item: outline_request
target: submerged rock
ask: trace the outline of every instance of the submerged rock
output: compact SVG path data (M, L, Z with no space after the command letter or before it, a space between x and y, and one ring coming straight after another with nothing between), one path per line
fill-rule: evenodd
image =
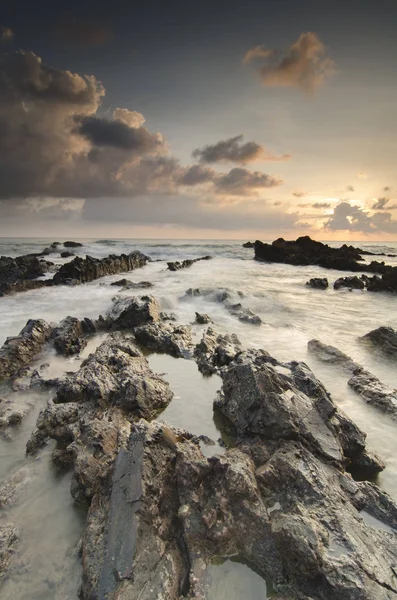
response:
M110 284L112 286L117 286L121 287L125 289L144 289L153 287L153 283L146 281L137 282L133 282L130 280L124 278L124 279L119 280Z
M8 337L0 350L0 380L2 379L16 376L21 369L29 364L49 340L52 330L51 326L47 324L44 320L39 319L37 320L29 320L26 325L16 337Z
M149 258L137 250L127 255L123 254L119 256L111 255L102 259L97 259L87 255L85 259L78 256L71 261L61 266L57 273L53 277L53 285L84 283L90 282L106 275L116 274L125 271L130 271L136 268L143 267L147 262Z
M397 331L390 327L383 326L369 332L360 339L371 344L374 348L379 350L385 354L393 357L397 357Z
M234 303L231 301L232 295L227 289L217 288L219 289L193 288L189 288L185 293L184 299L188 299L199 296L205 296L206 298L223 304L228 312L243 322L255 325L260 325L262 321L259 316L254 314L249 308L245 308L241 303ZM239 291L236 293L242 298L244 294Z
M177 358L190 358L190 349L193 345L190 326L174 325L163 323L150 323L139 327L134 330L135 337L139 345L153 352L169 354Z
M206 314L202 314L197 312L195 314L195 322L200 325L203 325L213 323L212 319Z
M384 384L376 377L335 347L326 345L317 340L311 340L308 344L308 349L316 354L317 357L324 362L334 364L339 364L352 373L352 377L348 381L348 385L354 389L366 402L375 406L385 412L397 417L397 390L390 387Z
M334 283L334 289L339 289L343 287L347 287L351 289L356 289L363 290L365 287L365 283L363 279L356 276L352 276L350 277L346 277L337 279Z
M306 281L306 286L308 286L315 289L323 289L321 290L327 289L329 285L328 280L327 278L311 278L307 283Z
M61 258L68 258L74 256L74 253L69 251L65 251L60 253Z
M181 261L169 262L167 263L169 271L176 271L181 269L190 267L195 263L199 261L212 259L212 257L208 255L203 257L192 259L188 259Z
M12 524L5 524L0 526L0 581L6 576L12 564L12 560L16 550L16 546L19 540L19 536L17 528Z

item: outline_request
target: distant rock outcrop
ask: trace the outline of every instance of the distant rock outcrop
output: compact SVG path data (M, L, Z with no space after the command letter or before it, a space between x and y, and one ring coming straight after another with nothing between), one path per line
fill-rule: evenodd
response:
M212 257L208 255L202 257L194 259L187 259L181 262L180 261L170 262L167 263L169 271L175 271L192 266L195 263L199 261L212 259Z

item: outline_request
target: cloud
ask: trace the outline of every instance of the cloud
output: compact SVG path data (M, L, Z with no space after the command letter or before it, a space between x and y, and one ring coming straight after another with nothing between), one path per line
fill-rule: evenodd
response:
M303 191L295 191L293 192L293 196L294 196L298 198L304 197L308 195L308 193Z
M132 111L124 108L116 108L113 113L113 118L133 128L139 128L145 123L145 119L142 114L136 111Z
M350 185L348 185L346 189L347 189L348 192L354 192L355 190L354 186Z
M243 135L239 135L234 137L224 140L212 145L208 145L201 149L197 149L193 151L193 157L204 163L231 162L239 164L246 164L250 162L261 161L282 161L290 159L290 155L286 154L277 156L270 153L262 146L255 142L250 142L242 143Z
M145 154L158 152L163 145L162 137L157 134L151 134L145 127L131 127L124 122L117 120L110 120L93 116L76 117L77 126L74 132L82 136L94 146L98 146L103 147L107 146L133 152L141 155Z
M393 220L390 213L380 213L378 212L371 216L366 212L358 207L352 205L348 202L342 201L334 209L333 215L324 224L324 229L332 231L344 230L345 231L353 231L367 233L373 233L384 232L397 233L397 220Z
M193 186L202 184L212 182L216 179L216 174L214 170L210 168L199 165L194 165L187 168L180 178L179 183L186 186Z
M366 180L367 178L368 180L368 175L364 172L359 172L357 175L358 178Z
M392 210L397 209L397 205L389 205L390 199L385 197L381 197L375 202L371 208L373 210Z
M386 186L382 189L386 192L390 191L390 187L388 186Z
M104 44L111 38L112 34L111 30L92 21L72 19L63 21L56 26L55 31L56 34L59 39L65 42L82 45L93 46L99 46Z
M325 47L315 32L307 32L301 34L297 41L281 53L274 50L267 50L261 45L248 51L245 56L244 61L246 63L254 59L261 58L266 62L259 70L262 83L267 86L295 87L307 94L311 94L319 87L323 85L328 78L335 73L335 62L327 56Z
M316 202L318 203L313 203L311 206L316 209L325 209L330 208L331 204L326 202Z
M247 51L245 55L243 60L243 64L246 64L253 60L260 59L266 59L274 55L275 51L267 49L262 45L259 45Z
M1 26L0 29L0 41L1 43L5 43L10 42L13 38L14 37L14 33L11 29L7 27Z
M256 171L253 172L243 168L233 168L230 172L217 178L215 187L216 193L235 195L245 194L248 192L262 188L271 188L281 185L283 182L272 176Z

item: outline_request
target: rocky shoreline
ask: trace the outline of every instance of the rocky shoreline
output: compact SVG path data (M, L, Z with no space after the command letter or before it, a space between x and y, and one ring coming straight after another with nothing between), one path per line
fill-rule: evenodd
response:
M109 313L95 320L68 317L55 326L42 320L29 321L17 337L8 339L0 351L0 379L9 397L0 401L0 427L5 431L24 419L29 407L12 404L12 390L47 389L52 393L47 406L40 414L27 445L28 456L37 456L50 441L56 444L51 457L56 469L72 471L71 493L75 502L88 506L86 525L80 546L82 569L81 600L210 599L210 568L214 561L234 556L251 565L275 590L277 600L390 600L397 595L397 504L372 481L386 464L366 446L366 434L335 405L329 393L304 362L280 362L264 350L245 350L235 334L220 335L212 323L202 331L202 340L195 342L192 329L208 323L209 316L196 314L196 323L187 326L169 319L154 296L146 296L115 299ZM152 370L146 356L149 352L164 353L184 360L194 360L204 376L221 375L221 389L212 406L222 423L225 452L206 457L201 448L206 439L156 420L174 397L169 384ZM397 395L343 353L314 339L308 346L320 360L339 365L353 374L348 384L367 401L394 417ZM59 283L92 281L96 277L142 266L148 259L139 253L96 261L78 257L57 271ZM75 371L50 380L33 366L48 347L65 357L78 355L98 332L106 337ZM5 523L0 528L0 573L3 578L18 564L19 524ZM365 342L391 355L395 350L396 331L382 328L365 336ZM21 482L11 479L0 486L0 506L14 502ZM221 296L228 311L250 324L255 316ZM207 293L199 288L187 292L186 297ZM352 478L354 472L360 472L360 482Z

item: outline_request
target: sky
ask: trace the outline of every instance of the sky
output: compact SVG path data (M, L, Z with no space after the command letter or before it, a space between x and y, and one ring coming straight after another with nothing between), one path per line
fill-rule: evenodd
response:
M38 236L263 239L309 235L320 240L397 240L397 36L397 3L393 0L306 0L184 1L106 2L86 0L64 2L3 0L0 9L0 236Z

